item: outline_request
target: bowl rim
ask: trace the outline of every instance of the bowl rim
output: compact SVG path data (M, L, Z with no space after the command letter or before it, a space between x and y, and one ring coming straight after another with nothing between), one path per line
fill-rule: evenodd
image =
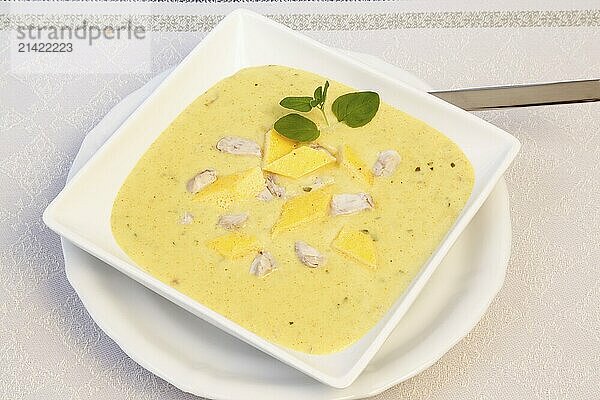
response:
M228 333L320 381L336 388L348 387L363 370L387 338L418 294L458 236L486 199L519 150L520 144L516 138L498 128L494 128L497 134L510 144L510 148L503 159L500 166L486 183L482 192L468 210L464 209L462 214L435 251L430 259L424 263L420 270L395 303L405 303L404 309L400 308L387 310L392 314L360 356L343 375L331 375L308 364L288 350L266 340L200 303L195 301L155 278L133 264L125 262L61 222L56 214L59 206L73 184L84 177L90 168L95 166L94 161L103 154L126 132L127 122L138 117L142 113L146 104L152 101L159 89L170 85L173 77L190 58L195 57L199 49L230 21L238 22L246 18L286 31L307 44L337 57L347 64L357 66L369 73L396 85L402 86L409 91L423 95L420 91L400 81L388 77L373 67L322 44L259 14L243 9L237 9L226 16L182 61L144 102L129 116L127 120L80 170L47 207L43 214L43 221L51 229L72 243L102 260L164 297ZM461 110L466 118L471 118L481 123L478 117ZM457 110L457 108L430 95L433 101L437 101Z

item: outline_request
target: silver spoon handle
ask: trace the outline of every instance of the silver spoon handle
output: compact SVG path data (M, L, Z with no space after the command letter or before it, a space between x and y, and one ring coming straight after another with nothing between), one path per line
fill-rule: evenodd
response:
M600 78L590 80L581 80L507 86L496 86L437 91L430 91L429 93L468 111L475 111L506 108L577 103L600 101Z

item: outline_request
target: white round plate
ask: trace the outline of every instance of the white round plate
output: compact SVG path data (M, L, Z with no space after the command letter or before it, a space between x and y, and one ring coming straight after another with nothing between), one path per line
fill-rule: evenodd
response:
M415 302L370 364L352 385L344 389L336 389L322 384L225 333L175 305L68 242L63 241L66 274L91 316L102 330L109 336L137 363L184 391L208 398L225 399L350 399L374 395L417 374L435 362L475 326L502 285L510 252L511 230L506 183L502 180L455 244ZM72 166L69 177L77 171L166 76L166 71L120 102L105 117L86 137ZM395 78L424 89L428 86L411 75L374 57L352 53L366 63L373 64Z

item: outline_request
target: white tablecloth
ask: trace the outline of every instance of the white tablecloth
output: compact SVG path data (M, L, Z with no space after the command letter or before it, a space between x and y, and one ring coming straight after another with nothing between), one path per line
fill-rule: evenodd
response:
M237 6L231 2L159 3L128 0L109 2L62 2L30 1L0 5L0 206L0 399L189 399L193 398L136 365L94 324L66 279L59 238L42 224L41 212L64 185L67 171L83 137L113 105L152 76L181 60L223 14ZM428 370L380 395L380 399L404 398L451 399L600 399L600 194L600 103L486 112L478 115L518 137L524 147L507 174L514 227L514 247L504 288L473 332ZM329 45L373 54L415 73L439 88L600 77L600 3L596 1L507 1L498 4L463 2L408 1L350 2L243 2L244 7L265 13ZM103 59L113 61L107 74L87 64L86 53L73 52L50 66L46 73L27 73L10 58L15 44L13 28L19 24L76 23L82 19L101 23L129 17L151 29L146 38L151 57L140 58L143 68L134 73L122 66L138 62L131 48L109 48ZM89 73L60 74L75 66Z

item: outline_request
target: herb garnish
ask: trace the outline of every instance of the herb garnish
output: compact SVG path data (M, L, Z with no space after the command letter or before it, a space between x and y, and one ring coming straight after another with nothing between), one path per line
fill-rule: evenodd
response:
M363 126L372 120L379 108L380 99L377 93L370 91L343 94L332 103L332 111L338 121L344 123L348 126L354 128ZM320 135L319 129L313 121L299 114L293 113L284 116L275 122L274 129L280 134L292 140L303 142L316 140ZM293 96L282 99L279 104L285 108L301 112L309 112L314 108L318 108L321 112L326 124L330 127L325 111L325 103L330 82L326 81L324 85L316 88L312 97L306 96Z
M311 106L319 108L328 126L329 126L329 122L327 118L326 114L324 110L324 104L326 99L327 93L329 87L329 83L327 80L322 88L320 85L314 92L313 99L310 104Z
M343 122L350 127L355 128L363 126L372 120L378 110L380 99L377 93L369 91L344 94L337 98L332 105L332 110L339 122Z
M307 112L311 111L313 107L311 103L314 99L311 97L286 97L280 101L280 105L285 108L302 112Z
M275 131L290 139L302 142L312 141L318 138L320 134L319 130L315 123L309 119L296 113L292 113L284 116L275 122L274 127Z
M319 108L328 126L329 124L324 109L324 105L329 87L329 83L327 80L324 85L316 88L312 97L305 96L303 97L287 97L283 99L279 103L282 107L302 112L308 112L315 108Z

